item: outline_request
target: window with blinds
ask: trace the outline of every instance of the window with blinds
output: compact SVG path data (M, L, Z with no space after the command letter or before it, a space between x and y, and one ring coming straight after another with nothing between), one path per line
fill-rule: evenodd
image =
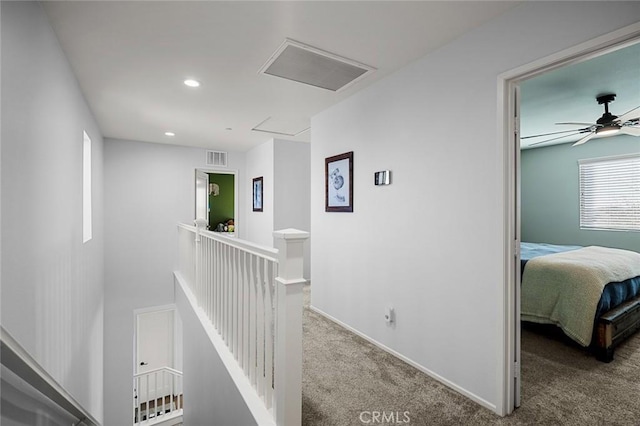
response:
M589 229L631 231L640 231L640 154L584 160L579 160L580 200L580 229Z

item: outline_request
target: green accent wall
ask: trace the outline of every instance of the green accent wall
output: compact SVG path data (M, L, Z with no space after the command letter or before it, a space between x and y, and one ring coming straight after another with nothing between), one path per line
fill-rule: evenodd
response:
M215 230L218 223L226 223L230 218L235 220L234 211L235 200L234 196L235 186L235 175L231 174L225 174L209 173L209 183L215 183L219 185L219 195L214 197L213 193L209 195L209 206L210 210L209 215L209 225L211 230Z
M605 157L634 153L640 153L640 137L622 135L607 138L593 139L583 145L573 147L569 144L556 145L548 147L523 150L521 154L521 223L522 241L575 245L597 245L631 250L640 252L640 232L634 232L593 230L581 230L579 224L579 183L578 160L583 159Z

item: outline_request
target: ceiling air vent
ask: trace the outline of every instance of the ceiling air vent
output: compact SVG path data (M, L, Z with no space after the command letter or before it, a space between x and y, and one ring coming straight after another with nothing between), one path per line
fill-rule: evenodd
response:
M206 164L209 166L227 167L227 152L217 151L206 151Z
M264 66L260 69L259 73L267 74L322 88L336 92L344 89L362 79L373 72L375 68L354 61L295 41L287 38Z

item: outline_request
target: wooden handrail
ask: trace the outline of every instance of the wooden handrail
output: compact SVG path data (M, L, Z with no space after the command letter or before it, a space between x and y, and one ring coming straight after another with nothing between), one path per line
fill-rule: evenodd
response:
M183 374L182 372L169 367L164 366L166 367L162 367L150 370L146 372L142 373L135 374L133 377L138 377L149 374L155 373L161 371L166 371L181 377Z

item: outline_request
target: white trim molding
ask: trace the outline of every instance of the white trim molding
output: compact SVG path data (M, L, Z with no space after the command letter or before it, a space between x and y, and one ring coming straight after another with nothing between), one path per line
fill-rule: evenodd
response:
M517 253L519 238L519 207L517 203L519 174L517 168L519 146L515 146L512 136L517 130L513 124L519 101L513 99L513 94L521 82L568 65L585 61L604 54L627 47L640 41L640 22L639 22L582 43L516 68L499 75L497 79L497 127L502 147L504 174L504 184L503 191L505 211L503 239L504 268L502 300L503 308L499 318L502 336L499 342L498 355L498 389L496 413L503 416L509 414L514 410L516 402L514 385L518 367L515 362L520 356L515 329L519 327L519 296L516 292L520 273L516 271L514 259Z

